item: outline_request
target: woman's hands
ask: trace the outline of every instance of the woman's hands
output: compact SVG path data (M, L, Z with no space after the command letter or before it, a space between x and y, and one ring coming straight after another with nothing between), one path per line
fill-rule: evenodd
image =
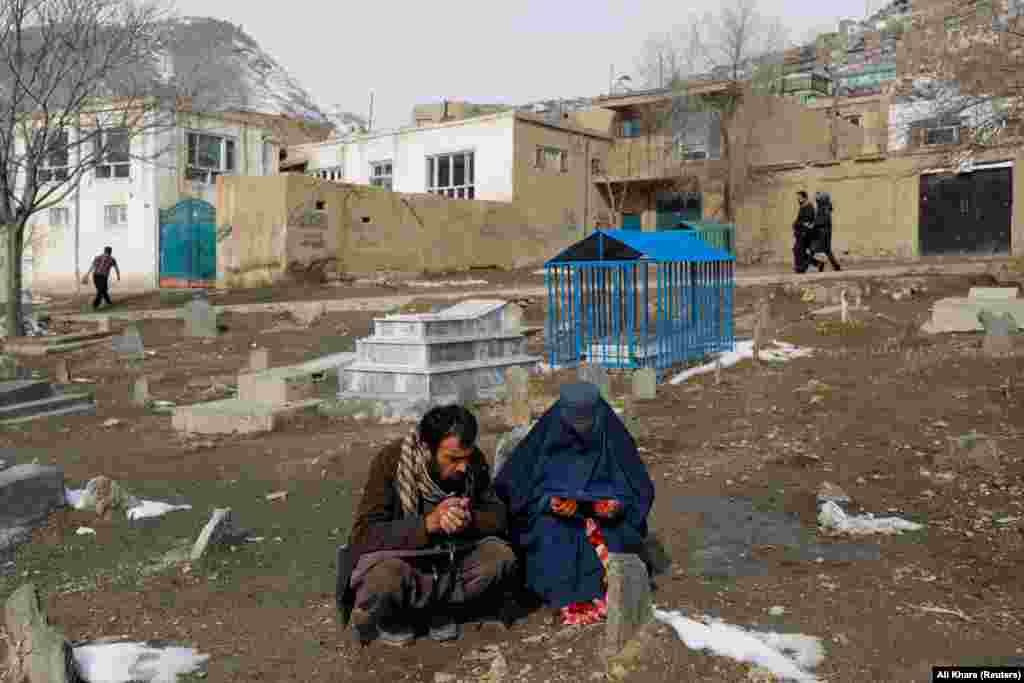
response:
M614 520L621 516L624 508L622 503L613 499L607 499L592 504L593 514L597 517L607 520ZM553 496L551 499L550 507L553 514L563 517L570 518L576 515L579 510L579 503L573 499L569 499Z
M578 509L578 502L572 499L566 499L555 496L551 498L551 511L556 515L569 518L573 517L576 513Z
M594 503L594 512L596 516L608 520L616 519L623 513L623 506L621 502L613 499L607 499Z

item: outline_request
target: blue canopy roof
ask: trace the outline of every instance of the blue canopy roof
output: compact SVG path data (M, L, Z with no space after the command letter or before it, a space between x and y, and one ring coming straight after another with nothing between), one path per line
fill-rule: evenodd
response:
M689 262L705 263L710 262L730 262L736 260L727 252L709 245L694 232L674 230L670 231L648 232L628 230L597 230L592 234L567 248L544 264L554 265L582 261L614 261Z

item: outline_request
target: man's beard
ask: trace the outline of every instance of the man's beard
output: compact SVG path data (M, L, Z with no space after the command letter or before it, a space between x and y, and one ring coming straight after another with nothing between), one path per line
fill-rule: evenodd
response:
M430 476L439 487L446 493L461 493L465 485L464 477L459 477L447 480L442 478L439 466L436 459L431 459L430 466Z

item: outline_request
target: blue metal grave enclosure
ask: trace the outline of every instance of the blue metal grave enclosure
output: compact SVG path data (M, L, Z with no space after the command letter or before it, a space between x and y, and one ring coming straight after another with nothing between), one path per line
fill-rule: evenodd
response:
M734 348L733 303L735 280L733 255L709 245L692 231L641 232L618 230L598 230L545 263L545 278L548 292L545 349L551 367L570 366L585 362L621 369L655 368L660 380L667 368L717 352L730 351Z
M207 202L197 199L186 199L165 210L160 210L159 277L159 286L168 288L181 287L185 288L212 286L216 280L216 242L215 207Z

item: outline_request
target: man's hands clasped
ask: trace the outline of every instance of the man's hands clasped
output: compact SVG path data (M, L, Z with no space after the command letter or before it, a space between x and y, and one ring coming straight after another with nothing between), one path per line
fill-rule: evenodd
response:
M443 500L426 518L427 532L432 533L442 532L450 535L459 533L467 529L472 520L472 513L470 507L470 499L463 497L450 497Z

